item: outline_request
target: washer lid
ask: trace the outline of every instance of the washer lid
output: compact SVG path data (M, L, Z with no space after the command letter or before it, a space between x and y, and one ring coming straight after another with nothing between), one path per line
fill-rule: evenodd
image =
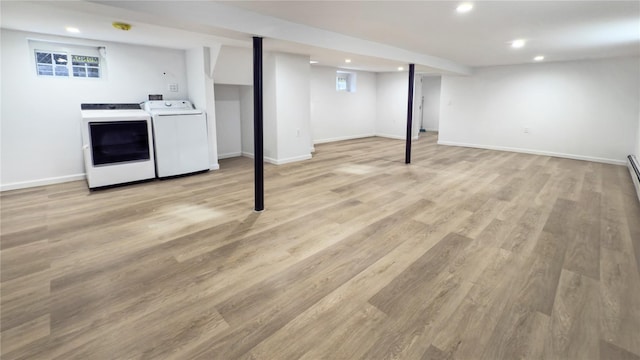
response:
M200 115L204 113L200 110L196 109L190 109L186 110L176 109L166 110L162 109L164 110L158 110L150 111L149 113L153 116L168 116L189 115Z
M200 114L203 112L201 110L195 109L192 103L186 100L160 100L156 101L148 101L143 103L144 110L149 112L155 115L162 115L195 114Z

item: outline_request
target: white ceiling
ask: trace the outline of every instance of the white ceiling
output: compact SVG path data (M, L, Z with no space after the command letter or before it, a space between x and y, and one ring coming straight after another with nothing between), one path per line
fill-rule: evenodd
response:
M471 12L459 15L455 10L462 1L277 1L230 1L226 4L290 21L394 46L447 59L472 67L525 63L540 53L552 61L640 55L640 1L476 1ZM524 49L515 50L510 48L509 42L519 38L528 40Z
M151 1L1 1L2 27L48 34L179 48L185 48L212 43L249 47L251 36L265 36L265 49L304 54L325 65L372 71L392 71L408 62L416 63L419 72L466 73L469 67L527 63L536 55L545 55L546 62L620 56L640 56L640 1L475 1L473 10L466 14L455 13L456 1ZM111 21L126 21L134 26L128 33L111 28ZM517 38L527 39L527 45L521 49L511 49L508 42ZM72 36L64 31L64 26L78 26L83 33ZM352 64L344 64L344 58L352 58Z

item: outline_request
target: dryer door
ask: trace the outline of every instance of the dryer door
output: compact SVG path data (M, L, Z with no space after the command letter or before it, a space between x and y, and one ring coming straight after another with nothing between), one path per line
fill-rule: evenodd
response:
M92 158L92 162L94 166L108 165L126 162L146 160L150 160L150 152L148 126L147 121L142 120L139 121L89 122L90 143Z

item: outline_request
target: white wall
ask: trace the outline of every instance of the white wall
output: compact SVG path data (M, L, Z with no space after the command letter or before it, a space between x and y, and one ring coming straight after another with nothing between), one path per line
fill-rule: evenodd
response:
M241 140L242 144L241 149L243 155L249 156L253 157L254 153L253 124L254 119L253 104L253 86L240 86L240 97L241 119Z
M220 159L245 155L252 157L254 153L253 142L253 86L225 85L215 85L215 92L216 96L215 103L217 125L218 143L218 155Z
M216 62L213 76L215 84L249 85L253 85L253 53L251 48L243 48L228 46L222 46Z
M407 111L408 81L408 72L399 72L395 73L376 73L377 82L376 131L377 136L401 139L406 139ZM412 137L417 137L419 129L419 93L416 97L416 88L420 84L418 80L417 84L414 82L413 127L412 132ZM420 78L415 77L413 81Z
M375 135L376 103L376 73L362 72L356 72L357 87L355 92L336 91L336 74L337 68L318 66L311 66L310 90L311 104L311 131L314 143L318 143L364 137Z
M265 160L275 164L282 164L311 158L311 148L312 144L310 119L311 115L310 105L311 99L310 90L311 74L308 56L279 53L264 52L263 57L263 146ZM254 156L253 141L253 86L241 86L239 90L240 94L240 121L241 153L248 156ZM252 61L252 54L250 49L222 47L215 70L216 74L225 72L225 67L235 62ZM251 67L240 65L244 70L223 80L218 74L215 81L245 85L253 85ZM246 74L247 70L249 76L242 81L242 74Z
M441 83L441 76L422 76L422 86L424 99L423 122L424 129L428 131L438 131L439 127L440 105Z
M212 74L218 54L220 50L220 45L213 47L200 47L187 50L186 55L188 91L190 100L196 107L205 111L207 118L207 126L209 145L209 154L210 170L219 169L218 159L218 155L215 102L215 98Z
M311 158L310 113L310 65L308 56L279 53L275 55L276 75L276 93L277 113L276 117L277 125L277 155L275 163L279 164L303 160ZM265 92L274 90L265 87Z
M0 181L3 190L85 178L81 148L80 103L139 102L147 100L148 94L162 94L168 99L187 99L187 86L184 51L51 36L1 29L1 60L2 81L1 86L2 107L1 112L1 147L2 170ZM28 38L91 46L105 46L107 51L106 61L107 77L102 79L53 78L36 76L33 56L29 48ZM168 83L178 83L180 92L168 93Z
M278 157L277 148L278 142L277 133L277 110L276 87L277 82L276 69L276 57L274 53L265 52L263 55L263 153L265 160L269 161L273 163L277 162Z
M268 52L263 54L263 145L265 161L277 164L282 164L311 158L310 115L310 72L309 57L290 54Z
M640 67L638 58L618 58L614 59L573 62L549 63L494 67L477 69L473 76L465 77L444 76L442 80L442 88L439 142L443 144L502 149L546 154L590 160L624 164L626 154L633 152L638 121L640 90ZM525 127L529 129L529 133L524 132Z
M639 110L638 117L637 131L636 140L636 144L634 153L637 158L640 159L640 112Z
M242 150L241 141L242 143L241 128L241 104L240 87L235 85L215 85L215 107L216 119L218 159L241 156Z
M407 74L398 72L400 73L380 73L376 74L377 82L377 104L376 109L377 113L376 120L376 135L386 137L402 139L406 137L406 118L407 96Z
M216 105L220 99L226 99L222 105L225 109L219 110L226 113L224 123L217 127L225 134L219 134L218 139L221 143L219 146L220 158L244 155L253 156L253 98L252 94L253 76L253 53L251 48L244 48L229 46L222 46L214 69L214 81L217 89L224 84L228 85L227 90L232 88L234 93L233 102L228 99L228 92L219 97L216 89ZM270 147L268 153L275 152L275 142ZM274 133L270 135L270 140L275 141L275 126ZM235 87L229 85L236 85Z
M244 48L229 46L222 46L216 61L213 75L215 84L222 85L237 85L237 89L239 96L240 118L240 150L224 145L222 146L230 153L236 154L239 150L243 155L252 156L254 152L253 143L253 53L251 48ZM275 123L267 130L269 131L268 148L269 156L276 156L276 132ZM273 71L268 73L263 70L263 81L275 82L275 63L272 63ZM265 63L269 61L267 53L263 53L263 68L265 67ZM265 95L271 98L275 107L275 93ZM270 119L276 119L274 114ZM265 76L270 78L265 80ZM224 153L221 157L226 157Z
M419 75L415 75L414 78L413 101L412 130L412 135L415 139L419 136L420 132L420 125L422 112L421 105L421 100L423 95L422 86L422 77Z

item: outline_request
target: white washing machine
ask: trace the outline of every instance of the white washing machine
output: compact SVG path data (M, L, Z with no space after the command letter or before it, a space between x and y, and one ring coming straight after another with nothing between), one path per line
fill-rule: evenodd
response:
M156 172L159 178L181 175L210 170L208 128L206 114L201 110L197 109L187 100L163 100L161 101L148 101L143 104L143 108L152 116L154 146L155 150Z
M81 128L86 177L90 189L150 179L155 179L155 174L151 119L148 113L141 109L140 104L81 104L82 123Z

